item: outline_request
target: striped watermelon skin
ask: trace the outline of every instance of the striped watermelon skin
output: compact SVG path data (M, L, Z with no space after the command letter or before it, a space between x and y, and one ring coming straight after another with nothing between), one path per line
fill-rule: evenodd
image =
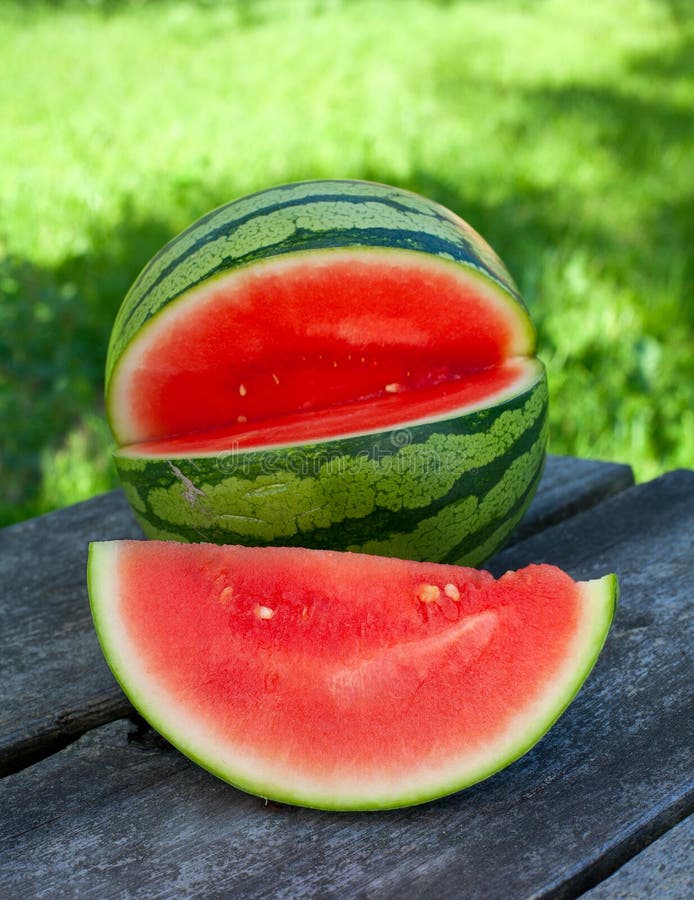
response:
M276 545L356 551L408 559L478 565L502 546L522 516L537 488L545 457L547 438L547 385L544 367L537 361L537 378L517 394L499 405L444 420L383 432L276 449L224 453L190 458L155 458L124 448L116 452L115 461L126 495L146 535L155 539L240 544L255 546Z
M439 204L399 188L362 181L326 180L281 185L231 202L202 217L162 249L143 270L123 302L113 327L106 368L106 408L119 449L114 458L125 492L146 535L158 539L347 550L411 559L478 565L503 545L534 495L541 474L547 443L547 386L544 368L535 358L535 331L513 280L493 250L467 223ZM283 332L276 297L269 288L261 316L228 335L216 326L209 333L225 336L218 346L203 337L191 350L213 347L214 370L188 349L191 321L201 322L199 298L228 290L229 314L232 324L240 283L265 277L271 266L281 265L286 286L290 268L324 271L347 253L355 260L348 277L365 261L399 273L420 272L423 289L387 312L397 291L382 300L386 325L396 335L391 344L381 332L375 338L339 337L334 344L343 354L358 346L362 364L401 345L402 370L351 395L350 371L338 351L331 365L339 367L342 392L334 407L395 387L411 368L428 378L449 335L465 334L471 343L454 348L463 368L451 377L465 379L465 358L490 335L505 334L504 355L479 361L482 371L510 359L522 360L531 376L519 379L514 390L440 413L424 412L393 427L368 419L344 435L338 426L325 440L300 425L282 446L233 446L240 422L250 430L273 416L323 408L310 393L323 376L306 365L306 348L289 342L276 353L287 369L271 373L276 384L290 384L297 371L306 376L294 391L268 401L286 403L278 414L260 404L247 416L242 401L253 373L268 365L265 359L233 353L259 320L263 335ZM450 309L450 328L429 333L429 355L423 355L415 338L402 338L398 328L410 305L426 312L412 319L413 329L427 333L426 311ZM178 452L166 435L193 435L232 426L220 453ZM149 352L173 322L178 329L173 356L164 351L150 369ZM299 309L289 306L288 322L305 321L303 334L316 324L310 299ZM466 299L468 293L482 297L499 318L479 321ZM378 292L361 282L359 314L367 322ZM190 410L181 414L182 381L191 372L196 379ZM456 288L446 306L436 277L455 270ZM329 290L317 318L332 325ZM166 390L155 387L161 373L171 380ZM212 414L197 398L216 398ZM326 354L331 354L331 332L326 330ZM343 302L341 314L349 318L352 310ZM426 289L436 291L427 307Z
M526 311L514 281L497 255L482 237L462 219L435 202L399 188L363 181L328 180L300 182L271 188L229 203L201 218L164 247L142 271L123 302L113 327L106 367L107 392L116 365L128 345L147 321L182 295L215 276L282 255L350 248L384 248L418 252L461 264L488 277L526 315Z

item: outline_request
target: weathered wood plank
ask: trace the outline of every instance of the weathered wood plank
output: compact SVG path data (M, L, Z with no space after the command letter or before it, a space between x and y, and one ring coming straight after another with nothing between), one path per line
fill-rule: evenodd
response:
M585 900L651 900L656 897L660 900L690 900L694 895L694 816L690 816L650 845L611 876L584 895Z
M584 579L616 570L623 584L621 606L603 654L584 689L554 728L533 750L507 770L462 793L421 807L376 814L330 814L269 804L228 787L150 737L149 749L127 737L133 726L121 720L91 731L70 747L0 782L0 808L13 811L1 834L0 893L32 896L40 892L86 897L199 895L259 897L395 896L494 898L574 896L598 882L687 814L694 803L691 745L692 545L694 538L694 473L680 472L632 489L505 552L494 564L497 570L547 558Z
M130 708L103 661L91 623L85 580L88 541L141 536L121 491L115 491L95 499L0 531L0 613L4 621L0 656L0 680L5 698L0 706L0 775L11 772L65 745L90 728L126 714ZM523 533L538 530L580 508L584 508L629 485L633 479L628 466L550 456L540 490L522 525Z
M131 707L117 687L103 659L93 630L86 591L85 576L88 541L92 540L142 537L121 491L114 491L75 506L0 530L0 612L3 621L0 672L3 698L0 708L0 774L4 774L64 745L89 728L127 714Z
M634 485L633 473L630 466L599 461L549 455L547 459L541 485L536 497L509 542L514 544L581 511L585 511L608 497Z

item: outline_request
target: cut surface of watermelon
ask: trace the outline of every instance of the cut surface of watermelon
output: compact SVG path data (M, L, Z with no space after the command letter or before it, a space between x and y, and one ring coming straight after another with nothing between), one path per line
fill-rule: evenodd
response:
M421 391L436 398L437 406L455 410L455 395L446 403L447 394L464 393L469 402L492 401L498 391L509 387L518 374L514 359L534 354L534 330L523 308L475 271L419 253L386 249L353 251L332 249L266 261L217 276L183 294L144 325L115 368L109 384L108 403L113 432L121 445L221 429L242 434L248 428L261 428L289 415L299 418L296 442L317 438L315 414L331 410L332 436L341 434L339 411L351 416L350 405L358 402L363 428L376 427L395 407L404 421L410 417L409 406L422 405ZM299 413L310 414L302 424Z
M91 544L88 579L94 621L106 658L129 698L151 724L186 754L218 776L247 791L288 803L334 809L379 809L418 803L461 789L506 766L532 746L556 720L583 683L603 645L615 609L617 589L615 576L581 584L552 566L534 566L498 579L473 569L329 551L124 541Z
M504 363L443 384L430 385L407 391L396 390L396 383L389 385L393 389L375 403L372 398L359 400L337 407L299 412L291 412L253 423L243 422L124 446L116 451L117 456L127 458L190 458L236 451L294 446L415 427L419 425L456 419L477 410L500 406L507 400L522 394L545 378L542 364L535 358L516 357Z

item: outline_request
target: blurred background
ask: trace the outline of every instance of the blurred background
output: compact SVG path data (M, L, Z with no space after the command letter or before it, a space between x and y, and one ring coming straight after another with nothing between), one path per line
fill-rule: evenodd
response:
M462 215L494 245L516 279L539 328L539 353L548 366L551 392L551 452L631 463L640 481L694 460L694 252L694 2L690 0L228 0L111 0L1 0L0 9L0 480L0 525L74 502L116 485L102 400L104 361L111 325L126 290L149 258L170 238L207 210L240 195L275 184L305 178L356 177L400 185L432 197Z

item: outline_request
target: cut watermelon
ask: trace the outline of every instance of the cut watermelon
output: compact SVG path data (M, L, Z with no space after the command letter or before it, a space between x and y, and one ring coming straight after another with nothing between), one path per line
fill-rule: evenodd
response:
M615 576L578 584L556 567L533 566L495 581L489 573L463 568L328 551L123 541L91 544L88 579L94 621L106 658L127 695L149 722L188 756L218 776L251 793L293 804L336 809L381 809L419 803L459 790L492 774L522 755L547 731L575 695L598 657L613 617L618 593Z
M535 330L510 276L486 242L460 218L432 201L393 187L352 181L316 181L278 187L232 202L202 218L165 247L142 272L123 303L113 329L107 365L107 412L117 444L116 465L127 495L148 537L225 543L274 544L357 550L410 558L477 564L496 550L513 530L537 487L547 440L547 388L544 367L535 357Z

